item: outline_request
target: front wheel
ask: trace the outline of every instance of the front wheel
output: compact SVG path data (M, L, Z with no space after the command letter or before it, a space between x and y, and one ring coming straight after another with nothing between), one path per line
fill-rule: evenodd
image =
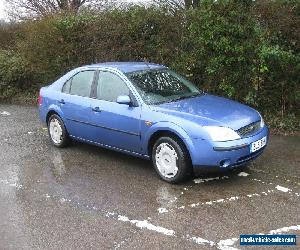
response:
M162 179L170 183L177 183L182 181L187 178L187 177L191 172L191 163L189 155L183 143L179 140L175 138L167 137L160 137L154 145L152 152L152 160L156 171Z
M54 145L55 146L61 148L66 146L69 142L69 137L66 129L62 120L58 115L54 114L52 115L51 115L48 121L48 131L51 141Z

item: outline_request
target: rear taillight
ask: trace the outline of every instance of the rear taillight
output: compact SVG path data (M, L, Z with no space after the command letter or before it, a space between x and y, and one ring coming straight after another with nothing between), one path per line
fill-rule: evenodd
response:
M38 97L38 105L42 105L42 96L40 94Z

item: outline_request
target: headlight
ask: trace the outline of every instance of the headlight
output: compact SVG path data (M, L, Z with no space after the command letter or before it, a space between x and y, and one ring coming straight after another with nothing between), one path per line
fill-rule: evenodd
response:
M261 128L265 126L264 120L263 119L260 113L259 114L261 120L260 121L260 126Z
M231 129L226 127L210 126L205 126L203 127L209 135L213 141L228 141L233 140L240 139L240 137L235 131Z

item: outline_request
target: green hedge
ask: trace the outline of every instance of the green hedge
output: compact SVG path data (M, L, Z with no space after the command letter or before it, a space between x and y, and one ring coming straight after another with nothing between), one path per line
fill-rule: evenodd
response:
M146 8L137 6L124 10L117 10L95 13L86 13L78 15L56 15L36 21L29 21L0 28L0 99L9 100L19 94L37 93L40 86L48 84L72 68L86 64L107 61L148 61L165 64L187 76L204 90L238 100L257 108L265 114L274 129L299 131L300 71L300 47L299 43L300 25L300 2L296 0L252 1L222 0L218 1L203 0L197 9L170 11L166 9L154 7Z

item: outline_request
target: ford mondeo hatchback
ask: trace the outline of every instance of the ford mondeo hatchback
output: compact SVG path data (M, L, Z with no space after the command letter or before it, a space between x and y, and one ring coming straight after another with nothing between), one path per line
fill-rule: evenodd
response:
M50 138L55 147L65 147L70 139L78 140L152 160L156 171L163 180L173 183L181 181L193 171L208 168L228 169L243 165L259 156L263 151L268 141L268 129L259 113L254 109L234 101L204 93L183 77L162 65L132 62L105 63L86 66L74 69L49 86L41 88L39 99L39 110L41 120L47 124Z

